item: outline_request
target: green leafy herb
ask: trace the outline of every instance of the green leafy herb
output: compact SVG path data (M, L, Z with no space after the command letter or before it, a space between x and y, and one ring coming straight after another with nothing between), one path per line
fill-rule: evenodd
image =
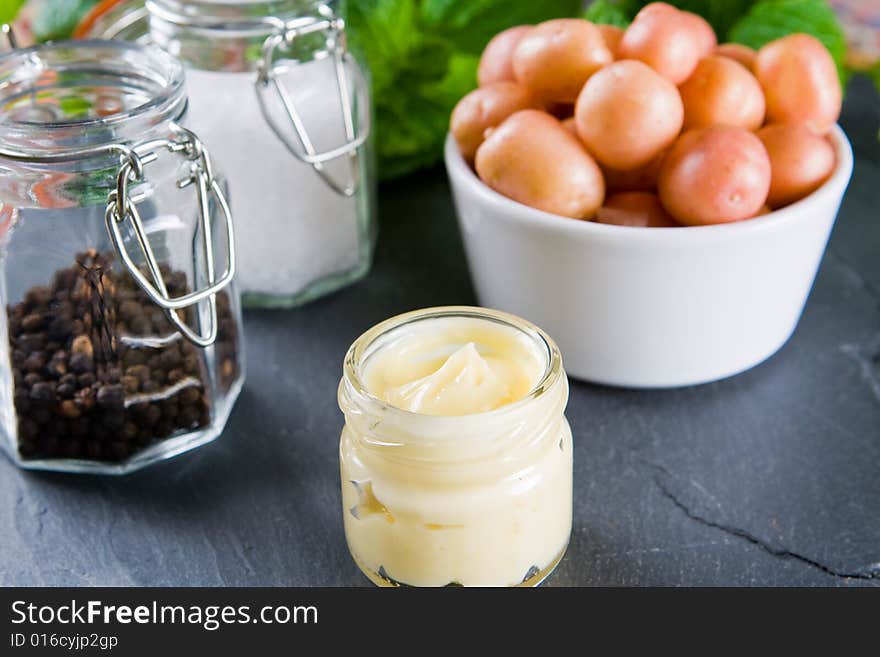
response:
M461 97L476 86L476 70L479 53L494 34L513 25L538 22L554 17L575 15L580 7L580 0L543 0L539 2L510 2L506 0L349 0L348 28L351 47L364 55L371 71L376 119L375 127L380 177L391 178L440 160L451 109Z
M746 14L755 3L755 0L669 0L671 4L681 9L701 15L712 25L720 41L730 41L729 32L739 18Z
M583 15L588 20L594 23L601 24L609 24L624 28L628 26L634 14L633 7L636 3L628 2L615 2L612 0L596 0L589 5Z
M34 18L33 25L34 36L39 41L56 40L69 38L81 19L99 0L50 0Z
M846 42L843 30L834 12L824 0L762 0L753 5L748 13L739 19L729 32L729 40L755 48L758 48L771 41L791 33L801 32L809 34L820 40L827 48L837 64L842 83L847 75L844 63L846 52Z
M559 17L574 16L582 3L576 0L543 0L539 2L500 0L422 0L420 4L421 22L426 32L446 40L456 51L479 55L488 41L499 31L515 25L528 24Z
M803 32L813 35L823 41L837 61L841 61L845 47L842 29L832 9L825 0L666 0L671 4L681 9L701 15L711 24L721 42L733 41L757 48L769 41L794 32ZM583 15L589 20L600 23L609 23L625 27L644 6L649 4L649 0L596 0L587 7Z
M701 15L712 25L719 37L724 37L736 21L740 17L754 4L756 0L667 0L668 3L681 9ZM596 23L605 23L625 27L630 23L635 16L651 0L594 0L587 8L583 15L586 19Z
M9 23L15 18L19 11L26 1L27 0L4 0L0 5L0 23Z
M80 96L69 96L62 98L59 102L59 106L64 113L66 118L69 119L88 115L93 106L89 100Z
M833 10L825 0L667 0L673 6L702 15L714 28L719 40L740 43L756 49L771 41L795 32L807 33L819 39L827 48L837 64L841 81L845 82L848 72L844 64L846 52L846 43L843 30ZM584 15L590 21L626 26L640 9L650 3L640 0L596 0L587 9Z

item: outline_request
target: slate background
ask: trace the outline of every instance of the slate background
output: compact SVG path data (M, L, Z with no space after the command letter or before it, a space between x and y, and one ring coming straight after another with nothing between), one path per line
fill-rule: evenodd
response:
M787 345L767 363L725 382L671 391L635 392L573 382L568 414L575 436L575 518L570 549L548 585L880 585L880 141L880 100L866 80L853 81L841 121L857 152L855 173L800 327ZM341 525L337 445L342 419L335 402L344 351L360 332L390 315L423 306L475 303L443 171L439 168L380 188L381 235L374 270L364 282L299 310L247 312L248 381L223 437L210 446L122 479L24 472L0 460L0 585L369 585L348 556Z

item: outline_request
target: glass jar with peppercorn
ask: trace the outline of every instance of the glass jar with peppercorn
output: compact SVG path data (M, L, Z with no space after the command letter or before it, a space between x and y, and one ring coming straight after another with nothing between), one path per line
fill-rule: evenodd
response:
M62 42L13 51L0 57L0 294L7 314L0 320L0 442L15 463L26 468L122 474L213 440L222 429L243 382L239 300L234 286L235 254L225 181L212 166L208 150L185 125L186 100L181 64L162 51L124 42Z

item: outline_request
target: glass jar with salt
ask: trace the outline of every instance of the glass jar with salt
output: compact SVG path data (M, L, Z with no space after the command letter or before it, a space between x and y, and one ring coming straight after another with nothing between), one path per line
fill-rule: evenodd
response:
M188 124L212 145L215 158L237 185L230 201L238 235L240 268L238 278L246 306L292 307L338 289L362 277L370 267L376 231L373 200L375 181L371 156L369 87L363 68L347 49L340 3L335 0L161 0L123 1L114 5L103 3L79 28L79 36L151 41L185 63L189 99Z

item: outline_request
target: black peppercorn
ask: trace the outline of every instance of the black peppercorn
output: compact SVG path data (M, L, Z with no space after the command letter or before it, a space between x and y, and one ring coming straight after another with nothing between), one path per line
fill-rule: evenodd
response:
M44 425L50 421L52 417L52 413L50 409L43 405L35 405L30 412L30 417L36 422L41 425Z
M171 345L159 355L159 367L170 370L178 365L181 361L180 351L175 345Z
M96 397L97 403L104 408L112 408L121 407L124 402L125 395L123 387L117 384L107 384L99 387Z
M54 402L56 398L56 396L54 387L50 382L40 381L31 386L29 396L30 400L35 403L48 404Z
M153 426L159 421L162 416L161 410L158 406L150 404L146 409L142 416L142 422L147 426Z
M39 431L39 427L35 421L29 418L24 418L19 424L19 435L27 439L31 439L37 436Z
M23 370L26 372L38 372L42 369L46 362L46 355L42 352L34 352L25 359L23 366Z
M76 392L75 386L69 383L60 383L57 388L56 392L59 397L63 399L72 399Z
M51 339L56 340L61 340L70 334L72 330L72 319L64 316L57 316L50 321L48 328L48 334Z
M17 387L14 394L14 404L19 414L25 414L30 407L30 402L28 392L21 387Z
M30 289L25 296L25 304L30 307L47 305L52 295L50 288L42 286L38 286Z
M130 441L135 440L138 433L138 429L137 425L129 421L130 422L125 422L120 433L120 434L125 440Z
M173 384L178 382L185 378L185 373L180 369L173 369L168 372L167 376L169 384Z
M65 418L74 419L81 417L81 410L72 399L68 399L60 403L59 407L59 411Z
M73 353L70 358L70 367L73 372L80 374L90 373L93 371L94 367L93 359L87 355L82 353Z
M16 341L16 346L24 352L26 353L30 353L41 350L45 347L46 341L45 333L21 334Z
M43 314L37 313L33 313L24 317L21 322L21 328L27 332L33 332L43 328L46 322L46 316Z
M65 352L60 350L55 352L46 367L46 370L49 375L59 379L63 376L67 374L67 356Z
M181 391L179 395L179 399L181 404L193 404L200 399L200 393L198 389L194 387L188 387Z
M37 286L27 291L22 302L7 307L14 404L18 418L18 448L22 458L82 458L120 462L153 443L180 432L208 424L211 414L206 395L208 369L202 365L203 352L184 340L162 344L136 343L140 336L170 336L175 329L130 276L113 271L111 256L90 248L76 255L76 265L55 271L51 287ZM221 390L237 375L237 329L227 294L217 294L219 328L216 349ZM169 293L176 297L190 292L186 275L163 264L162 270ZM190 379L199 385L188 386L170 398L165 389ZM126 406L126 398L142 394L151 401ZM193 310L180 310L177 315L191 322L194 318Z
M182 409L179 415L179 421L182 426L189 427L196 425L198 423L200 416L200 411L193 406L189 406L183 409Z

